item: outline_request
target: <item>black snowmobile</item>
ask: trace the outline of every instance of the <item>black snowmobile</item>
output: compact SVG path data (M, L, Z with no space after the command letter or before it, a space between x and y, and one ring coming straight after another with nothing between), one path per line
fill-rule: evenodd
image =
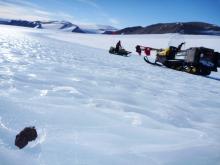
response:
M117 52L115 47L110 47L109 52L111 54L118 55L122 56L129 57L129 54L133 52L126 51L125 49L121 49L118 51Z
M157 50L156 60L153 62L150 61L146 55L143 59L148 63L154 65L161 66L165 66L169 68L181 71L184 71L193 74L206 76L211 74L212 70L213 71L217 72L217 68L220 67L220 53L216 52L212 49L207 48L203 47L193 47L186 50L181 51L176 47L170 46L167 52L168 52L166 56L161 56L160 53L159 49L156 49L152 48L153 50Z

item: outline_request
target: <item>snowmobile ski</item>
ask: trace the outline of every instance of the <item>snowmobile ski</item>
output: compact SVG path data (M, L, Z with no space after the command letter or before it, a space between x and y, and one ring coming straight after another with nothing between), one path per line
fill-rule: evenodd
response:
M144 57L145 62L147 62L147 63L155 66L159 66L162 67L163 65L156 62L153 62L149 61L148 57L147 59L147 56Z

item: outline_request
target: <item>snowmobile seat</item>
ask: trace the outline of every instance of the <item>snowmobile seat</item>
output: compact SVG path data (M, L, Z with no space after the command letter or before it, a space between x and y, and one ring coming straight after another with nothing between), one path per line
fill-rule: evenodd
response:
M175 59L175 56L177 53L178 52L176 47L170 46L169 49L169 53L166 57L167 60L171 60Z

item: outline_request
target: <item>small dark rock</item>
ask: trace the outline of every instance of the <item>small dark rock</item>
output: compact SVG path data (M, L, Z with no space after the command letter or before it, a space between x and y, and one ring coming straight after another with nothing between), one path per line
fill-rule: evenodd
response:
M35 128L36 127L28 127L24 128L17 136L16 134L15 145L20 149L24 148L28 143L30 141L32 141L36 139L38 135L37 136L37 132Z

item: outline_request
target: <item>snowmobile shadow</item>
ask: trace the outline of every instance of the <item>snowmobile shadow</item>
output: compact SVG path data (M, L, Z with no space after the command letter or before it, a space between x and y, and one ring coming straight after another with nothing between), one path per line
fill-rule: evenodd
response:
M211 76L203 76L206 78L218 81L220 81L220 78Z
M115 55L125 57L131 57L131 54L123 55L117 54L113 54L109 53L112 55Z

